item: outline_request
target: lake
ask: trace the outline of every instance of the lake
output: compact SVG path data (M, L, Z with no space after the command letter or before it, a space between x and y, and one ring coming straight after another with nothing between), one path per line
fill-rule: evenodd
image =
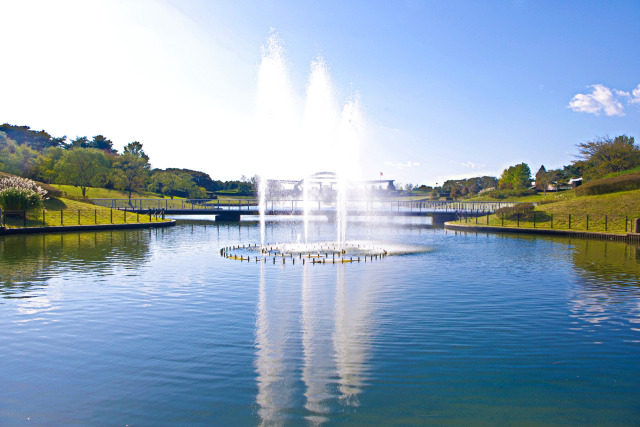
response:
M640 425L640 247L623 243L561 238L453 232L431 227L423 218L349 223L348 238L394 248L389 257L364 263L333 264L240 262L220 256L221 247L260 243L260 230L257 222L216 223L203 218L181 218L177 226L166 229L93 232L0 237L0 424L217 425L375 424L480 425ZM266 224L268 242L298 241L303 231L302 222L282 220ZM335 238L335 225L319 220L310 224L310 240L325 241Z

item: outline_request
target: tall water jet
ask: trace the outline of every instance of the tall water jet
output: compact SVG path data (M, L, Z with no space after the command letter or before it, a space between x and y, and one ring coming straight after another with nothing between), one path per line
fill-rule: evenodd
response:
M281 43L276 34L272 33L268 39L266 46L262 47L260 64L258 69L255 132L254 138L260 142L255 154L264 160L258 174L260 175L259 202L261 237L261 244L264 244L264 235L268 186L267 178L274 175L278 171L288 170L291 165L282 162L286 160L279 156L273 156L273 153L293 152L299 135L299 126L300 116L286 64L285 54Z
M335 160L336 139L338 120L338 108L335 98L333 84L330 78L327 66L323 58L319 57L311 63L309 78L306 90L306 96L302 126L302 138L304 146L300 147L307 162L319 165L323 168L334 166ZM320 198L319 192L311 191L312 182L305 178L303 190L304 220L305 226L305 242L308 242L308 226L313 202L311 198L314 193Z
M265 160L260 172L259 205L261 234L261 244L264 245L264 236L267 199L273 200L268 188L267 179L284 173L295 174L299 177L306 177L302 184L302 203L304 218L304 242L309 244L309 230L310 218L315 208L332 209L336 220L337 242L341 245L345 243L347 234L347 215L351 189L356 186L348 184L360 179L358 160L358 148L361 136L361 118L357 94L349 98L341 108L325 61L320 57L312 60L304 100L304 108L296 108L296 99L288 72L284 50L276 35L272 33L262 51L262 58L258 72L256 123L256 140L262 141L256 154ZM307 178L315 171L335 171L337 178L327 187L316 188L317 182Z
M340 245L344 245L346 241L348 203L350 196L359 196L355 194L355 185L350 185L361 179L360 166L358 163L360 143L361 143L363 123L359 99L359 95L357 92L348 99L343 108L337 134L337 140L340 148L339 151L337 170L338 174L338 187L336 208L337 230L337 240Z

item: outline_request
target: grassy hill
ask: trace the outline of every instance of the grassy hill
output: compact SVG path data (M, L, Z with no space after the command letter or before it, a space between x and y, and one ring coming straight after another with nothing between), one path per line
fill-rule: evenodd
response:
M487 217L468 219L466 223L491 226L533 228L564 229L616 233L625 233L631 231L631 223L633 219L640 216L640 189L604 194L576 197L575 192L570 191L544 196L538 200L536 206L530 205L527 210L525 204L516 209L505 209ZM522 198L513 201L528 201Z
M86 192L86 197L91 199L94 198L116 198L120 199L124 198L128 198L128 192L112 189L92 187L87 187ZM59 189L64 197L68 197L76 199L82 199L82 193L80 187L77 187L70 185L52 184L51 186ZM162 199L166 196L155 193L149 192L132 192L132 198Z
M61 226L87 225L102 224L117 224L141 222L150 222L163 221L160 217L139 214L117 210L113 210L109 208L98 206L80 201L63 198L50 198L44 201L44 209L26 212L24 217L22 214L12 215L6 214L4 217L5 225L10 228L19 227Z

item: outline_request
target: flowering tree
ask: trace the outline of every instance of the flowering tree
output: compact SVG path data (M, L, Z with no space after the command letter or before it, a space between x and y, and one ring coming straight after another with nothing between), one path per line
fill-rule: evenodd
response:
M0 178L0 207L7 211L20 211L36 209L42 206L42 202L46 199L47 192L44 190L33 181L28 179L17 177Z

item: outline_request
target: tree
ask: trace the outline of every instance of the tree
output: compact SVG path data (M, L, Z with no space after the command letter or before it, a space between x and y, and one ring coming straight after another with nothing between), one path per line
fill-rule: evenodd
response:
M0 126L0 132L4 132L8 138L13 140L20 145L26 145L30 148L36 151L41 151L49 147L64 145L65 136L60 138L53 138L51 135L44 131L37 131L31 130L29 126L17 126L6 123Z
M450 196L453 200L457 200L461 195L461 188L456 186L451 188Z
M89 146L89 142L86 136L82 136L84 137L77 137L69 142L70 143L65 146L66 149L71 150L77 148L88 148Z
M129 199L131 199L131 195L133 191L143 188L149 176L150 165L148 161L149 158L142 149L142 143L135 141L124 147L124 152L115 159L114 164L114 180L117 188L128 192Z
M140 158L144 159L147 162L149 162L149 155L145 154L142 148L142 144L137 141L135 141L128 144L124 147L124 153L128 153Z
M37 178L42 181L52 182L56 175L55 167L56 165L64 155L65 151L61 147L53 146L47 148L39 158L37 163L36 172Z
M547 171L543 164L536 174L535 180L536 182L536 187L539 191L541 188L546 196L546 191L548 186L551 182L551 175Z
M19 144L7 137L4 132L0 132L0 170L11 174L29 177L34 177L38 156L38 152L32 149L27 144Z
M191 187L196 185L191 180L189 175L183 173L181 174L168 171L156 171L153 175L153 180L155 185L163 194L168 195L173 199L176 192L178 191L183 192L187 192Z
M580 163L584 167L585 179L594 179L599 178L611 173L619 172L640 166L640 148L635 143L634 137L629 137L626 135L621 135L612 139L611 137L600 138L577 145L579 150L579 160L574 162L574 164Z
M113 147L113 142L102 135L97 135L88 143L89 147L99 149L104 151L110 154L116 154L117 152Z
M106 180L109 169L109 160L106 155L102 151L92 148L75 148L65 152L55 166L55 174L58 179L63 182L81 188L83 198L86 198L86 188L90 186L99 186Z
M503 171L503 172L498 183L500 189L506 189L510 188L515 189L525 189L529 187L531 180L531 171L529 167L525 162L514 166L511 166Z

